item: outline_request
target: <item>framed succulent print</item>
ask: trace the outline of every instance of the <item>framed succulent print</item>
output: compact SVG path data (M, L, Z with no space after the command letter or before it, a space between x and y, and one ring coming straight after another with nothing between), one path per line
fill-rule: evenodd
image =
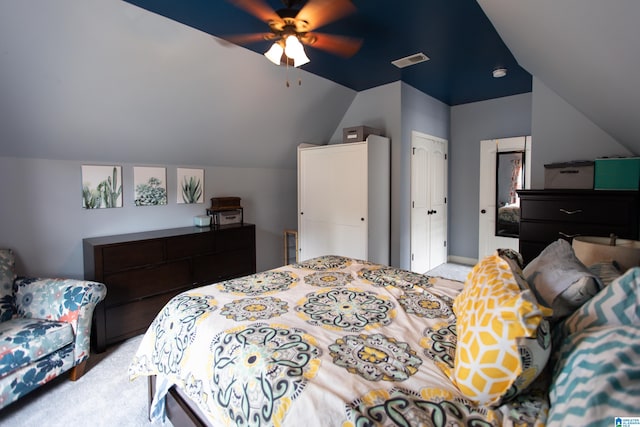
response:
M122 167L113 165L81 165L82 183L82 208L87 209L114 208L123 207L122 182Z
M177 184L178 188L177 195L177 203L182 204L204 203L204 169L177 168Z
M137 206L146 206L167 205L166 167L133 167L134 177L134 204Z

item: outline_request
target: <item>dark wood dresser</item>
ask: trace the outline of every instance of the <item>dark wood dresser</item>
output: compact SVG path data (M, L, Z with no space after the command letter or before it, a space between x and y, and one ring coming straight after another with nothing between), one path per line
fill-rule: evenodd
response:
M188 227L83 239L84 271L85 279L104 283L107 287L107 297L96 307L93 325L94 329L95 350L102 353L108 345L144 332L161 309L171 298L179 293L197 286L255 273L256 269L255 238L255 225L245 223L216 227Z
M519 190L521 210L519 248L526 264L539 254L546 246L559 238L563 238L571 242L575 236L608 236L613 233L620 238L638 240L640 225L640 191L580 190Z

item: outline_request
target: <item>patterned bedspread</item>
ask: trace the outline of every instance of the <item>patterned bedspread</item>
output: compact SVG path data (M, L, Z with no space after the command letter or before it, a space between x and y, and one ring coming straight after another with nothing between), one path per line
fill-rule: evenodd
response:
M171 386L177 385L203 410L213 426L372 426L531 425L544 423L547 409L546 398L525 396L499 408L476 407L464 398L439 366L452 368L456 341L452 301L462 288L462 283L422 275L390 267L342 257L326 256L245 277L197 288L176 296L161 311L148 329L129 369L130 376L158 375L158 385L151 411L153 418L164 417L164 395Z

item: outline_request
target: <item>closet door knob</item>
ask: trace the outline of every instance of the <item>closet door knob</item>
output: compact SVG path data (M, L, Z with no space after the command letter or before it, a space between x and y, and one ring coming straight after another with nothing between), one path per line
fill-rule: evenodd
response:
M486 212L485 208L484 210L483 208L481 211L482 214L485 214Z

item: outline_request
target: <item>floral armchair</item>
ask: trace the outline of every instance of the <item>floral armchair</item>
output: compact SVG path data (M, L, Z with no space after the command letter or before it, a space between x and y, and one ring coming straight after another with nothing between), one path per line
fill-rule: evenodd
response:
M0 409L70 369L70 378L74 381L82 376L90 353L90 336L92 316L95 307L106 295L106 286L100 283L69 279L17 278L15 270L15 257L11 249L0 249Z

